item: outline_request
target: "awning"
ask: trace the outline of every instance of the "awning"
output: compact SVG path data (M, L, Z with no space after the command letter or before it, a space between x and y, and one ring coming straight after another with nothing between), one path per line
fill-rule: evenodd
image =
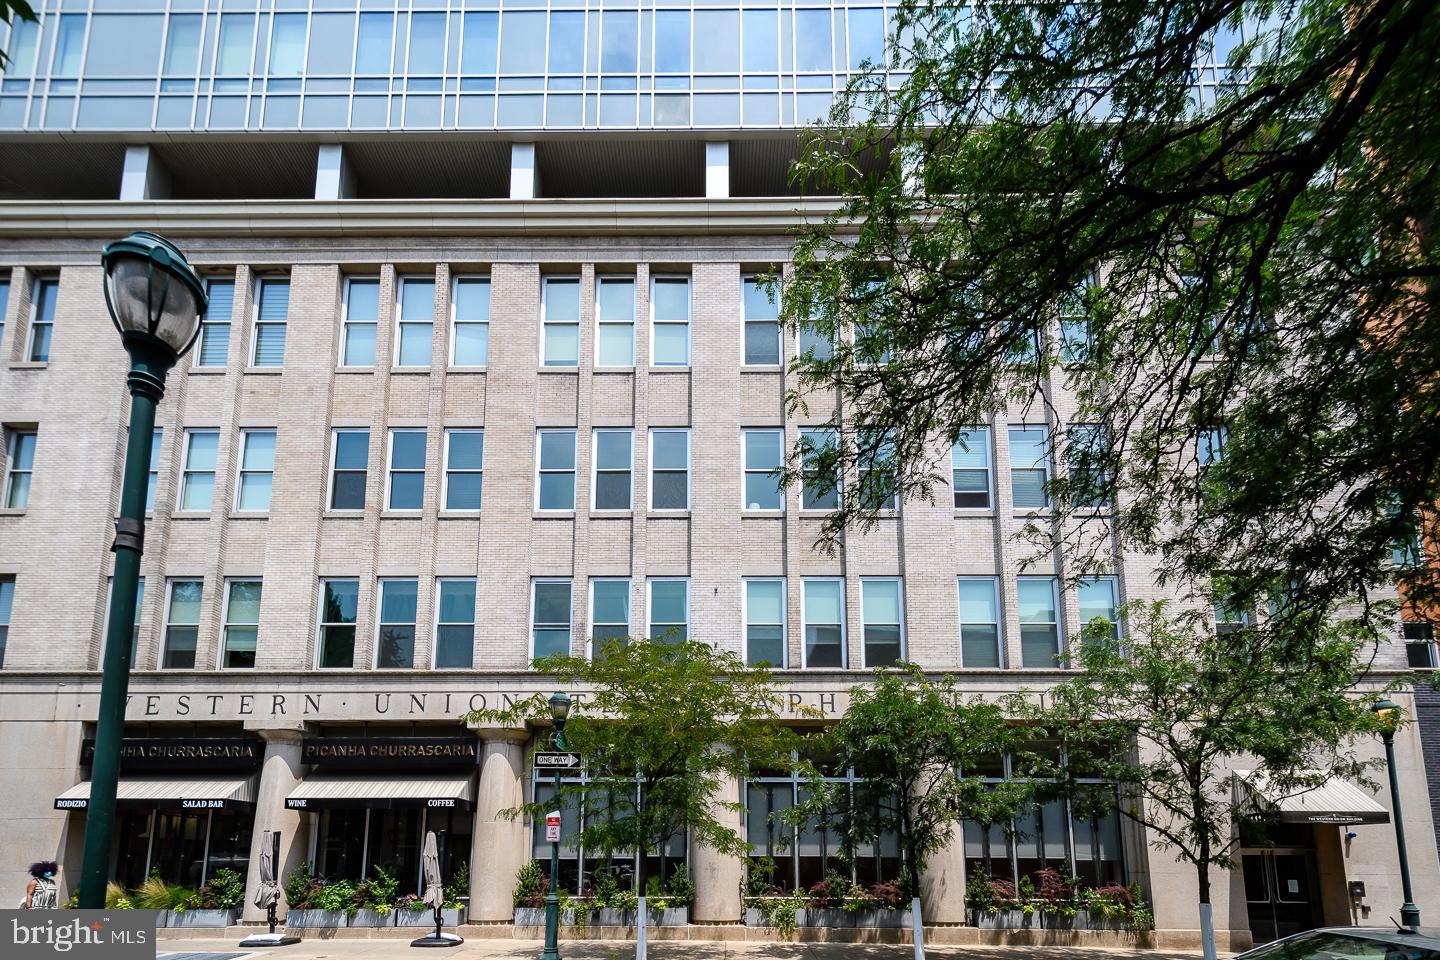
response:
M256 785L254 777L217 777L213 778L121 778L117 787L117 805L136 807L177 807L183 809L230 809L255 803ZM54 800L55 810L88 809L91 781L84 781L70 788Z
M447 809L469 809L473 800L473 775L467 772L449 775L409 776L310 776L299 783L286 799L286 808L302 810L344 808L386 809L415 807Z
M1281 789L1270 786L1261 772L1236 769L1235 774L1235 802L1238 807L1278 814L1280 822L1298 824L1330 824L1337 825L1389 823L1389 812L1369 793L1355 784L1339 779L1331 779L1322 785L1302 792L1287 794Z

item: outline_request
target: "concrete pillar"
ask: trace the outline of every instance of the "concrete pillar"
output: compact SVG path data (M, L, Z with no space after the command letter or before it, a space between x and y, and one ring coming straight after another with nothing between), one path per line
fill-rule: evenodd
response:
M730 151L728 142L706 142L705 147L705 198L728 198L730 194Z
M965 866L963 830L960 824L953 824L948 843L931 854L921 875L920 880L923 922L933 925L959 925L965 923Z
M529 835L524 817L505 818L504 812L519 807L524 801L525 745L531 735L524 729L482 727L474 729L482 741L470 871L471 883L468 921L483 923L510 922L513 918L513 893L516 873L529 857Z
M315 200L332 200L352 198L357 194L354 173L343 144L321 144L318 149L315 194Z
M285 727L262 727L257 730L265 740L265 750L258 791L246 885L246 897L242 918L246 923L266 920L266 913L251 902L259 886L260 853L266 830L279 831L281 835L281 852L277 879L282 887L286 876L306 859L309 847L308 820L303 812L285 809L286 798L301 779L303 725ZM283 919L287 906L282 901L280 915Z
M692 922L712 924L735 924L743 921L743 905L741 894L744 866L743 858L719 852L692 839L689 850L690 873L695 885L695 900L692 910ZM742 812L716 803L711 805L711 813L723 824L743 836L745 827ZM716 798L733 802L740 798L741 787L738 780L733 780L724 788L732 796Z
M126 147L123 164L120 200L125 201L151 200L168 198L171 193L170 174L155 156L150 145L131 145Z
M538 167L536 160L536 145L532 143L513 143L512 148L509 195L511 199L536 199L540 194L540 181Z

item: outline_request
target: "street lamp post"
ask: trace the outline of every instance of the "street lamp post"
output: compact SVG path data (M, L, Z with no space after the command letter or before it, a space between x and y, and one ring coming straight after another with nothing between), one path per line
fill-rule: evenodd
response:
M558 893L559 837L558 830L551 838L551 860L550 881L546 901L546 941L540 960L561 960L558 947L559 905ZM567 746L564 735L564 729L571 705L571 698L563 692L557 692L549 698L549 706L555 729L554 741L556 750L565 751ZM561 768L557 765L554 769L554 794L557 810L561 810L560 803Z
M104 908L131 657L130 641L144 536L144 515L156 406L163 396L165 375L196 340L208 302L202 284L179 249L160 236L142 230L107 246L102 253L105 302L131 360L127 382L132 399L119 513L112 550L116 554L102 667L102 680L78 900L80 908Z
M1404 902L1401 907L1401 923L1411 928L1418 928L1421 921L1419 908L1414 901L1410 875L1401 801L1394 752L1394 733L1401 719L1402 707L1387 698L1375 703L1371 709L1382 722L1382 738L1385 746L1397 845L1398 857Z

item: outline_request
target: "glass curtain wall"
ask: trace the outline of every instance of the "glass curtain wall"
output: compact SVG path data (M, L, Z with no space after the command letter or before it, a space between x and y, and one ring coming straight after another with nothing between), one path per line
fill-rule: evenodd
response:
M118 838L113 878L128 889L138 886L154 871L168 884L197 888L213 876L216 870L227 867L245 876L247 872L254 815L252 810L184 810L177 808L158 809L123 809L119 811Z

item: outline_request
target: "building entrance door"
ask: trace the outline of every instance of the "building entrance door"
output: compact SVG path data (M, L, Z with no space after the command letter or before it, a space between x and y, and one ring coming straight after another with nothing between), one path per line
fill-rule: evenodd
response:
M1255 945L1267 943L1282 937L1319 926L1321 922L1318 884L1313 847L1275 847L1242 849L1242 865L1250 928Z

